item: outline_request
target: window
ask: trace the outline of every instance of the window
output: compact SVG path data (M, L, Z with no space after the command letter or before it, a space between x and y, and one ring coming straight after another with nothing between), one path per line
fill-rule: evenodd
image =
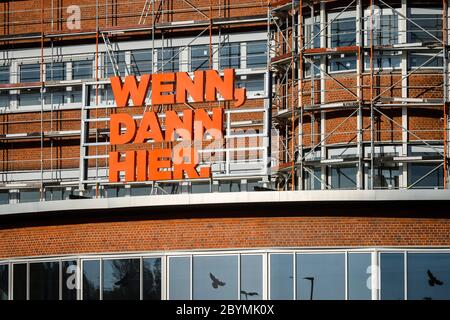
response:
M93 61L91 60L83 60L81 61L73 61L72 64L72 79L75 80L92 79L93 77Z
M0 84L9 84L10 82L10 66L0 66Z
M220 182L219 187L219 192L240 192L241 190L241 188L240 181L233 181L229 182Z
M193 256L193 298L196 300L229 300L238 298L238 256Z
M356 18L343 18L335 20L331 23L331 47L352 46L356 45Z
M293 300L293 254L270 254L270 300Z
M16 300L26 300L27 298L27 264L23 263L24 264L14 264L13 267L13 299Z
M151 194L152 188L153 187L147 186L137 186L131 188L131 196L147 196Z
M297 299L302 300L341 300L345 299L345 254L297 254L296 274L297 286Z
M261 255L241 255L241 262L240 266L241 270L240 298L242 300L262 300L262 295L263 289L262 284L263 278L263 274L262 270L263 260Z
M46 81L59 81L66 80L66 67L64 62L55 62L51 63L47 63L46 66Z
M144 258L143 261L143 300L161 300L161 258Z
M331 167L331 187L334 189L356 189L356 177L357 169L355 165L351 167Z
M103 260L103 300L140 300L140 259L116 259L114 260Z
M380 296L381 300L404 300L404 257L403 253L380 253L380 272L381 276L380 280L381 286Z
M45 200L47 201L64 200L69 196L71 192L70 190L66 190L66 188L47 188L45 192Z
M371 266L371 253L348 253L348 298L351 300L371 300L371 277L372 273Z
M8 290L9 288L8 282L9 276L8 277L9 266L7 265L0 265L0 300L8 300L9 296Z
M391 15L379 15L375 17L375 29L373 33L373 41L374 45L379 46L398 44L398 15ZM368 30L367 37L368 45L370 42L370 30Z
M20 201L21 203L28 202L39 202L40 200L40 193L39 189L32 189L26 190L26 189L20 191Z
M190 257L169 257L169 300L189 300L191 295L190 278L191 269L190 267L191 263Z
M408 164L408 184L409 186L413 185L412 188L443 188L443 169L442 165L439 169L437 164Z
M40 65L38 64L24 64L20 66L20 82L39 82L41 81L40 74Z
M304 66L305 73L305 77L310 77L311 75L311 71L312 69L315 76L316 76L320 75L321 71L321 67L320 58L316 56L317 57L311 57L310 59L306 59Z
M252 42L248 42L247 45L247 68L266 68L267 66L267 42L265 41L256 41Z
M119 51L121 52L111 52L111 58L112 56L115 60L116 65L117 64L118 71L121 76L124 76L126 72L125 52L123 51ZM105 68L105 75L106 77L110 77L115 75L115 71L110 57L107 53L104 54Z
M4 92L0 92L0 108L2 107L6 108L10 106L10 96L9 92L2 91Z
M237 85L237 87L242 87L246 88L247 92L253 92L264 91L264 74L252 74L254 75L250 75L238 76Z
M304 44L307 49L316 48L320 48L320 38L321 40L320 33L320 22L317 22L311 23L311 19L306 19L310 21L305 24L305 35ZM320 18L316 17L314 18L317 20Z
M408 21L409 37L409 42L414 43L420 42L423 43L434 43L439 42L442 38L442 14L412 14L409 23Z
M401 52L397 51L387 52L389 51L385 51L380 54L379 52L375 52L373 58L373 67L377 69L381 68L382 69L389 69L400 68L401 58ZM367 70L370 69L370 58L368 54L369 53L365 53L365 67Z
M61 296L62 300L77 300L77 286L78 278L77 261L61 261L61 270L62 274L61 277L62 281L61 288Z
M357 62L355 54L344 54L346 55L338 56L330 56L330 70L331 72L342 71L347 71L356 70L356 66Z
M409 69L421 67L424 68L443 68L443 58L441 55L435 56L435 54L414 53L410 53L409 56Z
M126 194L126 190L123 186L121 187L105 187L106 195L107 198L122 197L124 197Z
M43 262L41 263L30 263L30 300L59 300L59 262Z
M192 183L191 186L191 193L209 193L211 188L209 182L208 184L204 183Z
M44 96L44 103L48 105L58 106L62 106L65 105L68 99L68 93L65 88L47 88L45 93Z
M192 46L191 49L191 71L201 70L205 70L210 68L209 61L209 45L201 45L199 46Z
M306 187L307 190L320 190L321 188L321 169L322 168L318 167L313 169L313 172L306 171L305 173Z
M395 189L399 187L399 177L401 173L399 166L389 167L376 167L375 170L374 188L381 189ZM369 175L369 185L371 182L371 178Z
M3 190L1 191L0 192L0 205L5 204L9 204L9 191L7 190Z
M180 49L178 48L162 48L157 50L157 71L158 73L165 72L178 72L179 70L179 57Z
M100 264L99 260L87 260L83 262L83 282L82 280L83 288L83 300L96 300L100 299Z
M450 300L450 254L440 253L407 253L407 275L408 299L415 300Z
M41 94L39 89L27 89L25 90L21 90L19 97L19 105L22 106L30 106L41 105Z
M220 68L223 69L232 68L236 69L240 68L240 43L226 43L220 46Z
M153 59L152 54L153 54L153 50L149 49L144 49L146 50L135 50L131 52L131 73L133 74L142 76L144 74L151 74L152 72L152 63Z

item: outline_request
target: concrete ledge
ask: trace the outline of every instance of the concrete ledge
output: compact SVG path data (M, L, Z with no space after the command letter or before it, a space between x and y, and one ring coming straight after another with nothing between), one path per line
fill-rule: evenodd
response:
M450 206L450 190L329 190L320 190L318 191L272 191L250 192L222 193L189 194L171 195L159 195L93 199L84 199L26 203L18 204L0 205L0 215L9 215L54 212L59 213L79 211L135 208L180 207L185 206L192 207L196 206L223 205L256 204L268 203L272 204L281 203L322 203L326 203L377 202L426 201L449 201Z

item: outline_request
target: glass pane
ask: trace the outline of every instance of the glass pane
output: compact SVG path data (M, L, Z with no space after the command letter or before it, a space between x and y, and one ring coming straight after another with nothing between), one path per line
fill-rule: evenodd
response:
M45 262L43 263L32 263L28 266L30 266L30 300L59 300L59 262Z
M240 43L226 43L221 46L220 51L220 68L223 69L229 68L233 68L237 69L240 68Z
M356 43L356 18L344 18L342 19L338 19L331 23L331 31L332 35L331 37L332 47L349 46L354 46Z
M143 196L150 195L151 193L152 188L150 187L134 187L132 188L131 189L131 195L134 196Z
M332 56L330 60L330 69L332 72L339 71L345 71L356 70L356 62L357 60L355 55L345 55L342 57L336 56Z
M114 260L103 260L103 300L140 300L140 263L139 259L118 259Z
M199 46L192 46L191 49L191 71L202 70L210 69L209 68L209 45L203 45Z
M341 189L356 189L356 178L357 168L355 167L334 167L332 168L331 169L331 184L332 188Z
M302 300L345 300L345 254L297 254L296 275L297 273L297 299Z
M411 17L411 21L414 21L414 23L410 22L408 26L410 31L410 42L414 43L418 42L431 43L438 42L438 39L442 39L442 16L438 14L412 14Z
M91 60L86 60L84 61L73 61L72 64L72 78L75 80L89 79L93 78L93 61Z
M7 92L0 92L0 108L3 107L9 107L10 105L10 94Z
M20 201L21 203L28 202L39 202L40 200L40 191L38 190L21 190L20 193Z
M83 261L83 300L98 300L100 297L100 264L99 260L91 260L89 261Z
M252 42L248 42L247 45L247 68L258 68L260 67L265 68L267 65L267 42L265 41L256 41Z
M442 253L421 253L413 254L411 253L407 255L407 269L408 299L415 300L450 300L450 254Z
M151 74L152 72L152 59L153 61L152 55L153 53L151 49L148 49L144 50L136 50L131 52L131 73L136 75Z
M106 70L105 71L106 77L110 77L115 75L115 72L113 64L111 63L111 58L114 60L117 65L118 69L120 75L123 76L125 75L126 67L125 56L125 52L122 51L120 52L111 53L111 57L107 54L104 55L105 63Z
M9 266L7 265L0 265L0 300L8 300L8 287L9 289L8 282L8 274Z
M442 166L438 168L436 164L409 164L408 169L408 185L412 185L411 189L412 188L443 188L443 168Z
M241 277L240 300L262 300L262 285L263 277L262 268L263 260L261 255L241 255Z
M143 260L143 300L161 300L161 258L148 258Z
M8 204L9 202L9 192L7 191L0 191L0 205L3 204Z
M13 299L16 300L26 300L27 298L27 283L26 285L27 277L27 265L25 264L16 264L14 265L13 266Z
M258 74L256 75L250 75L242 76L238 77L237 82L237 87L242 87L246 88L248 92L260 91L264 91L264 75L262 74Z
M23 90L20 92L19 101L19 105L22 106L33 106L40 105L41 103L41 94L39 90L33 89L26 89L28 90Z
M270 254L270 299L275 300L293 300L293 254Z
M41 80L40 77L40 65L38 64L25 64L20 66L20 81L23 82L38 82Z
M77 300L77 271L78 273L77 265L77 261L62 261L62 300Z
M10 66L1 66L0 69L0 84L8 84L10 81Z
M193 297L197 300L218 300L216 299L230 300L238 298L238 256L193 256Z
M349 253L348 256L348 298L352 300L371 300L371 260L371 253Z
M157 72L177 72L179 69L179 48L162 48L157 50Z
M52 65L51 63L46 64L46 81L61 81L66 79L66 72L65 63L61 62L57 62L56 64L55 61Z
M190 283L190 257L171 257L169 260L169 300L186 300L190 299L190 290L191 292Z
M380 260L381 300L404 300L404 257L403 253L380 253Z

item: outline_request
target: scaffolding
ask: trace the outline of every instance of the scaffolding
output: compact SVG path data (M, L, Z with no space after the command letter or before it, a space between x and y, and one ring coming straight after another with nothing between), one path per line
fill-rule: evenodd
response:
M274 94L272 99L274 124L280 132L280 143L284 148L280 156L283 160L276 169L278 189L305 190L312 187L305 185L306 175L323 189L334 189L330 172L347 165L356 166L355 189L380 189L379 175L375 171L383 166L397 166L403 170L402 182L393 188L411 189L438 170L443 169L443 188L447 188L448 182L448 20L448 6L445 0L440 3L441 18L437 18L441 29L433 32L417 23L408 11L408 6L414 6L414 1L404 0L395 5L381 0L312 1L304 0L283 0L270 2L269 13L272 58L270 62L270 69L274 74ZM409 125L408 117L412 117L417 110L433 113L440 113L440 125L423 129ZM339 30L342 17L350 18L355 27L352 44L335 40L345 36L345 31ZM410 164L433 164L432 168L413 181L407 180L407 168ZM352 67L342 72L330 72L332 61L344 61L349 55ZM396 39L387 39L391 33L384 25L391 20L383 16L386 10L398 20L398 30L388 25L396 33ZM399 71L383 67L388 56L398 55L401 61ZM428 43L412 43L410 27L432 40ZM329 155L332 149L339 146L357 148L351 155ZM415 68L408 68L412 51L427 55ZM407 150L417 144L430 152L414 156ZM383 153L383 146L399 144L400 150ZM430 69L429 64L438 61L439 70ZM415 76L425 79L420 84ZM332 34L336 28L341 34ZM422 95L414 96L419 90Z

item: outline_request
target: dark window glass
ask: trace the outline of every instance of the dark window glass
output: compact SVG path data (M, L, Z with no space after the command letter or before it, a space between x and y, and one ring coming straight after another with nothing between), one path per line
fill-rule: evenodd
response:
M263 275L262 270L263 260L261 255L241 255L241 275L240 298L242 300L262 300L262 287Z
M427 43L434 43L439 41L442 37L442 14L412 14L410 20L408 24L409 32L409 36L410 42L414 43L418 42Z
M135 75L151 74L152 72L152 63L153 59L152 55L153 53L151 49L147 49L143 50L136 50L131 52L131 73Z
M62 282L61 286L62 290L62 300L77 300L77 278L78 274L77 261L62 261L61 269L62 273Z
M152 188L150 187L134 187L132 188L131 189L131 195L134 196L143 196L150 195L151 193Z
M310 23L305 25L305 38L304 43L306 48L310 49L311 48L319 48L320 46L320 35L319 35L321 28L320 29L320 25L319 21L314 23Z
M66 79L66 67L64 62L55 62L52 64L50 63L46 64L46 81L61 81Z
M10 66L0 66L0 84L9 84L10 82Z
M356 189L356 178L357 168L355 167L332 167L331 170L331 184L332 188L339 189Z
M247 68L265 68L267 65L267 42L265 41L256 41L252 42L248 42L247 45Z
M25 64L20 66L20 81L23 82L37 82L41 81L40 76L40 65L38 64Z
M157 71L158 73L167 72L175 72L179 71L179 48L162 48L157 50Z
M442 253L407 253L407 275L408 299L415 300L450 300L450 254Z
M100 264L99 260L90 260L88 261L83 261L83 300L96 300L100 299Z
M209 193L210 191L210 184L197 184L193 183L191 186L191 193Z
M399 187L399 177L401 172L398 166L393 168L385 167L376 167L375 170L374 188L381 189L394 189ZM369 175L369 186L371 179ZM370 166L369 168L368 170L370 170Z
M316 57L312 57L312 59L308 59L305 63L304 65L305 69L305 77L310 77L311 75L311 70L313 70L313 73L315 76L320 75L321 71L320 59ZM327 70L322 70L325 71Z
M339 56L332 56L330 60L330 69L332 72L339 71L343 71L356 70L356 56L352 54L353 55L344 55L343 57Z
M190 257L171 257L169 260L169 300L186 300L190 299L190 294L191 290L190 283Z
M3 204L8 204L9 202L9 192L7 191L0 191L0 205Z
M0 300L8 300L8 294L9 296L8 289L9 289L8 282L8 274L9 266L7 265L0 265Z
M442 68L443 66L443 57L441 56L434 56L434 54L425 54L411 53L409 56L409 67L412 68L419 68L417 67L426 68Z
M39 202L40 200L40 191L38 190L21 190L20 193L20 201L21 203L28 202Z
M103 300L140 300L140 263L139 259L117 259L115 260L103 260Z
M205 70L210 68L209 61L209 45L201 45L199 46L192 46L191 49L191 71L201 70Z
M10 105L10 94L7 92L0 92L0 108L3 107L9 107Z
M229 182L221 182L219 185L219 192L240 192L241 190L241 186L239 181L233 181Z
M293 254L270 254L270 299L275 300L293 300Z
M45 191L45 200L48 201L63 200L63 189L51 188L49 188L49 189Z
M161 258L147 258L143 260L143 300L161 300Z
M371 253L348 253L348 298L352 300L371 300L371 278L372 274L371 265Z
M22 106L32 106L41 105L41 94L39 89L27 89L25 90L21 90L19 97L19 105Z
M341 300L345 299L345 254L297 254L296 272L297 278L297 299L302 300Z
M75 80L89 79L93 78L93 61L91 60L83 60L81 61L73 61L72 64L72 79Z
M238 79L237 83L237 87L242 87L246 88L248 92L260 91L264 91L264 74L255 74L253 75L239 76Z
M321 188L321 168L315 168L314 167L313 172L306 171L305 174L306 179L307 183L306 184L306 188L309 190L320 190Z
M26 300L27 298L27 265L25 264L14 264L13 267L13 299L16 300Z
M44 96L44 103L49 105L51 104L55 106L64 106L68 99L69 92L67 92L65 88L47 88L45 93Z
M380 275L381 289L380 287L381 294L380 296L382 300L404 300L404 255L401 253L380 253Z
M408 184L412 188L443 188L443 168L442 166L438 168L436 164L409 164L408 169Z
M42 263L30 263L30 300L59 300L59 262L44 262Z
M376 52L374 55L373 60L373 64L374 68L388 69L395 68L400 68L401 58L401 54L397 51L394 51L390 52L384 52L380 53ZM370 69L370 59L368 54L366 52L365 57L365 66L366 70Z
M373 41L374 45L392 45L398 42L398 15L376 15L374 19L375 28L373 34ZM367 36L367 44L369 44L371 35L368 27ZM369 27L370 25L370 21L368 21Z
M124 76L126 72L125 52L121 51L122 52L111 52L111 58L106 52L105 55L105 71L106 77L110 77L115 75L115 68L112 63L110 58L114 59L114 60L117 65L119 73L120 76Z
M238 277L238 256L193 256L193 296L195 300L215 300L219 299L226 300L237 299Z
M335 20L331 24L331 43L332 47L350 46L354 46L356 43L356 18L343 18ZM320 36L316 37L319 38Z
M106 195L107 198L113 198L118 196L117 192L117 188L115 187L105 187Z
M240 68L240 43L226 43L220 46L220 67L221 69L232 68L236 69Z

